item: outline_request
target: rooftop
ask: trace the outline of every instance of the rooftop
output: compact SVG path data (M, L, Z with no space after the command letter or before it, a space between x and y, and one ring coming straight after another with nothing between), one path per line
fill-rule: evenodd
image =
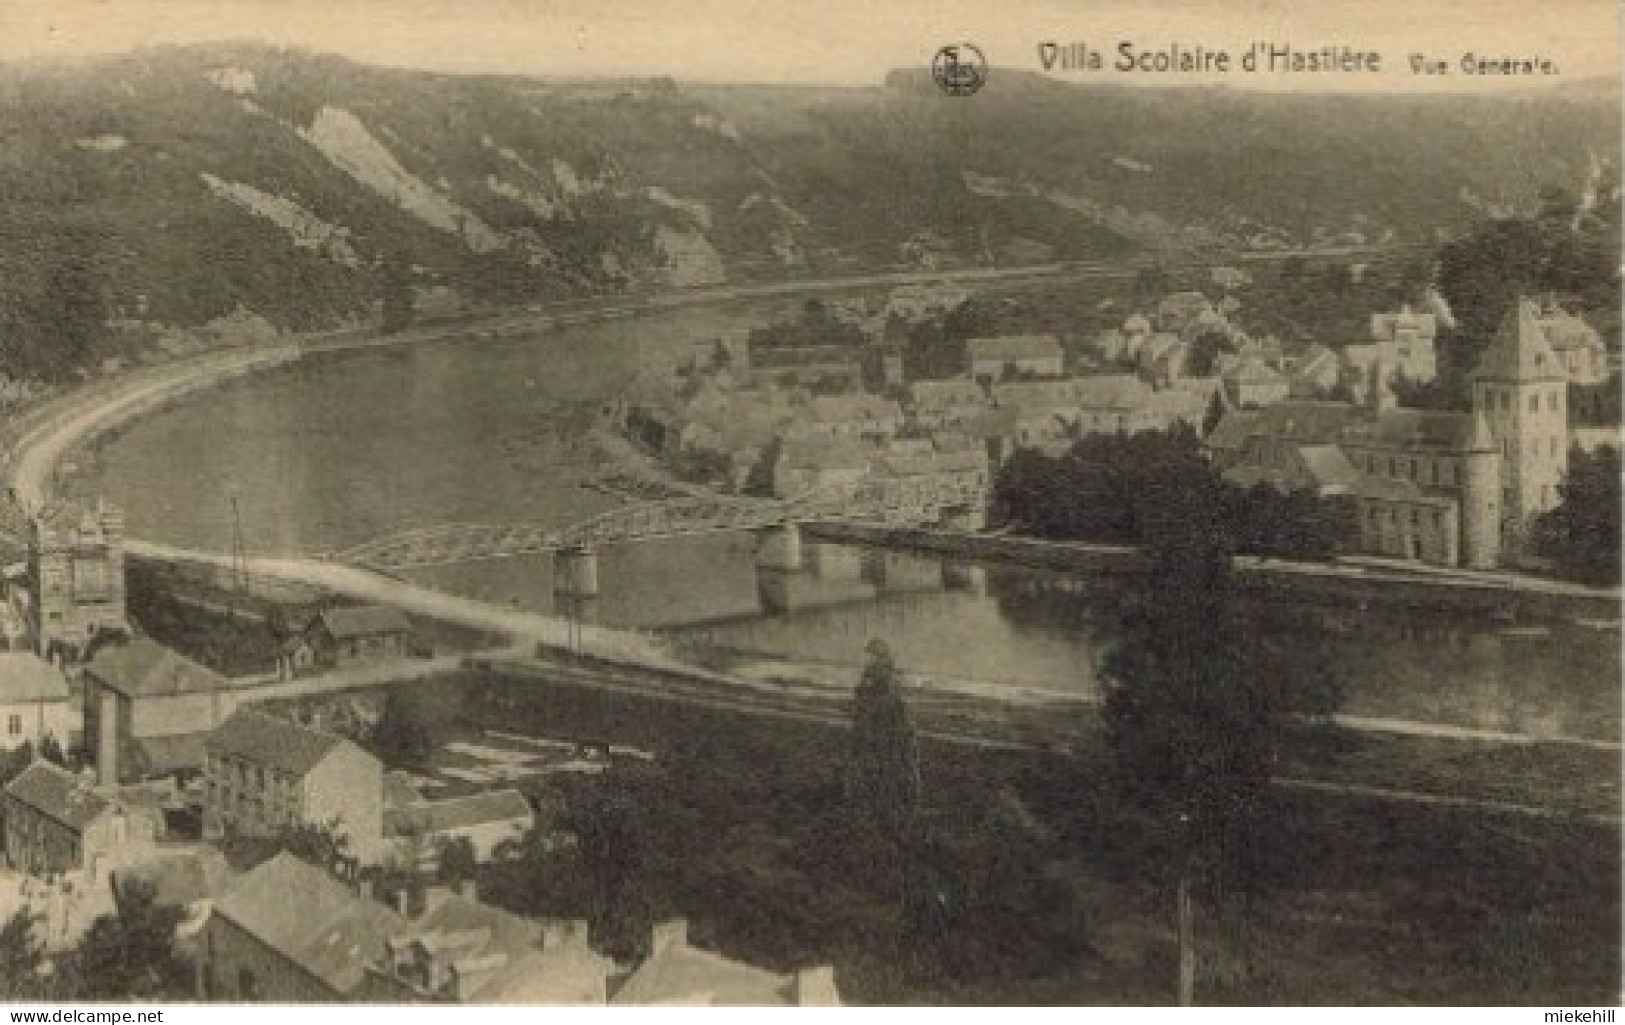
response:
M403 835L408 832L436 833L486 824L502 823L533 818L533 810L525 797L515 789L500 789L469 795L433 800L420 800L391 807L386 812L385 835Z
M799 973L780 974L730 959L718 953L692 946L686 940L686 924L680 922L656 926L654 952L629 976L609 1002L616 1006L794 1006L800 1003L839 1003L832 979L824 979L822 1000L804 1000L799 987Z
M247 707L240 707L217 729L209 734L205 742L208 751L232 755L254 765L272 767L303 777L334 749L350 742L334 734L290 722Z
M589 946L585 921L533 921L459 895L448 895L431 905L409 930L393 937L387 945L401 951L414 946L464 979L464 988L454 999L477 1003L556 1003L577 1001L593 995L600 1000L610 963Z
M407 617L398 608L378 605L337 606L321 613L317 620L334 638L339 639L390 634L411 633L411 627Z
M28 652L0 652L0 705L28 702L68 700L70 691L66 678L60 669L36 655Z
M409 921L377 902L361 897L326 872L283 851L241 877L215 905L215 913L232 922L284 956L340 994L349 994L363 982L368 966L387 963L387 939L407 932Z
M230 686L225 677L144 636L136 636L126 642L101 648L86 667L85 672L108 688L128 697L146 697L215 691Z
M37 759L5 787L7 795L76 832L81 831L114 806L108 798L97 792L78 776L49 762Z
M965 344L971 361L1006 361L1024 359L1059 359L1062 355L1062 349L1057 339L1051 335L1022 334L969 339Z
M1297 400L1276 403L1264 409L1228 411L1207 439L1210 449L1240 451L1248 437L1260 436L1307 445L1343 444L1397 450L1483 451L1494 447L1481 417L1471 413L1395 408L1373 414L1362 406L1342 402Z
M1490 344L1482 354L1478 365L1471 375L1473 380L1489 380L1505 382L1563 381L1567 378L1548 342L1538 306L1527 298L1519 297L1500 325Z

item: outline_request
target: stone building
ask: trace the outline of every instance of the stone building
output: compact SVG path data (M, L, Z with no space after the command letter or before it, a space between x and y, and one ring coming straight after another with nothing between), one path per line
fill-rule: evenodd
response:
M244 875L217 901L205 927L200 948L200 996L209 1001L335 1002L357 999L371 973L381 970L388 958L388 940L410 928L407 918L390 908L357 893L326 872L284 851Z
M1371 336L1380 354L1379 358L1398 376L1416 383L1425 383L1434 380L1437 374L1435 339L1438 327L1437 316L1430 312L1415 312L1407 304L1397 312L1373 314L1370 321Z
M1557 488L1567 469L1569 441L1566 370L1550 346L1539 306L1521 296L1501 325L1471 377L1473 406L1484 418L1500 451L1501 527L1504 548L1517 548L1535 517L1555 507L1559 500Z
M28 585L33 597L30 628L40 654L57 661L78 661L91 640L103 632L127 632L122 512L103 501L89 507L70 502L48 506L31 519L28 552Z
M1049 335L1008 335L970 339L966 341L967 375L973 380L985 382L1002 380L1012 369L1018 374L1036 377L1060 377L1063 373L1064 353L1057 339Z
M37 751L46 738L53 738L65 752L71 747L80 730L81 718L74 706L68 681L60 668L29 652L0 652L0 749L12 752L27 742Z
M239 709L205 740L203 825L206 835L217 837L229 831L252 836L271 836L298 824L332 828L349 841L349 853L365 864L374 862L384 853L382 768L378 759L337 734L299 725L247 707Z
M157 840L158 830L153 818L142 809L128 806L115 793L95 787L88 775L82 776L38 759L10 782L0 797L0 821L4 825L6 862L14 870L43 877L83 871L96 880L117 866L146 855Z
M152 776L183 775L201 769L201 734L219 725L233 708L235 698L227 678L142 635L125 642L101 647L82 672L84 742L103 786L113 786Z
M1373 365L1364 403L1287 401L1262 410L1233 410L1206 441L1217 466L1233 483L1267 483L1287 489L1310 488L1321 494L1353 495L1360 508L1359 548L1368 552L1447 565L1488 568L1519 548L1533 518L1557 505L1557 486L1566 470L1569 435L1564 371L1546 340L1534 303L1519 299L1472 374L1472 411L1398 409L1388 384L1393 375L1381 363Z

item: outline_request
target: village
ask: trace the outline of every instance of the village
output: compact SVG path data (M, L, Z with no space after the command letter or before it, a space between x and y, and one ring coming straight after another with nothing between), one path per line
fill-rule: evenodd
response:
M1399 309L1370 311L1368 336L1287 347L1274 335L1250 335L1238 316L1247 273L1223 266L1211 269L1207 291L1177 291L1068 348L1053 334L962 335L946 328L973 295L955 284L899 287L880 302L810 300L799 319L698 342L687 356L644 377L611 411L618 426L683 480L729 493L786 499L831 492L864 480L886 482L905 495L926 495L970 488L989 495L1001 467L1022 450L1060 458L1082 438L1188 429L1229 484L1352 501L1359 516L1346 550L1437 566L1488 570L1512 558L1533 566L1521 542L1537 518L1555 508L1569 453L1618 445L1618 425L1570 412L1605 397L1616 370L1599 331L1552 300L1521 296L1472 375L1470 408L1410 407L1399 398L1438 387L1437 334L1455 322L1445 300L1430 286Z

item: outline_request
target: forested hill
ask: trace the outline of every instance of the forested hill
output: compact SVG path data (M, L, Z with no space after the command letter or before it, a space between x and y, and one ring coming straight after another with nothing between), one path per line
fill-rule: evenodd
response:
M1619 97L1610 91L1563 90L1501 98L1293 97L1224 90L1138 91L1078 87L1006 72L972 99L944 98L922 73L900 72L871 89L691 86L665 81L564 82L510 77L462 77L365 66L329 56L251 46L168 48L69 64L0 64L0 373L61 378L100 361L139 334L245 316L288 330L374 317L387 286L410 287L420 303L527 302L635 285L683 285L897 266L1076 258L1208 244L1298 245L1318 238L1427 240L1496 204L1521 205L1552 181L1578 186L1594 155L1619 151Z

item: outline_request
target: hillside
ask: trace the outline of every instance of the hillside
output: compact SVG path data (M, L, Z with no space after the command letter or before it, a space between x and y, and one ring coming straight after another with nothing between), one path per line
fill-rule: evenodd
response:
M1010 263L1206 245L1298 246L1318 239L1420 240L1460 225L1491 203L1525 203L1545 182L1577 182L1593 154L1619 151L1619 96L1593 89L1498 98L1295 97L1220 90L1139 91L1078 87L1009 72L969 101L941 97L922 73L898 72L873 89L824 89L460 77L358 65L339 58L248 45L164 49L64 65L0 64L0 372L55 378L178 328L222 320L293 330L373 317L388 282L411 282L420 305L527 302L632 286L676 285L990 259Z

